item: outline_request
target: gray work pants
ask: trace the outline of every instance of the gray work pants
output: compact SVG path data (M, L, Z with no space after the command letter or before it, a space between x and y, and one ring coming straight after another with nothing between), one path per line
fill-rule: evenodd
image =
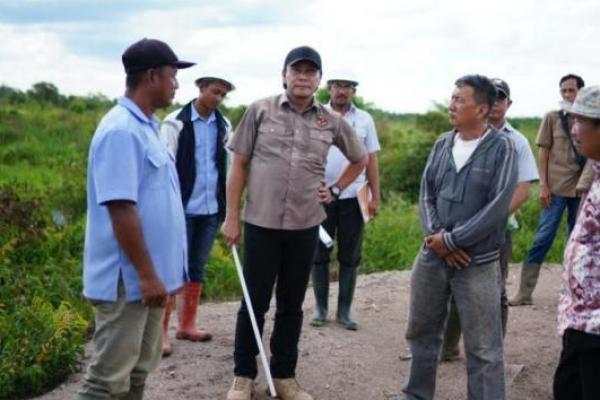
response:
M411 291L408 328L406 334L412 356L403 392L411 399L426 400L434 399L437 367L439 360L445 322L447 318L450 295L454 296L463 330L467 364L468 386L468 400L505 400L505 394L502 330L501 326L499 265L498 261L480 265L473 265L461 270L450 267L431 250L423 249L416 258L411 277Z

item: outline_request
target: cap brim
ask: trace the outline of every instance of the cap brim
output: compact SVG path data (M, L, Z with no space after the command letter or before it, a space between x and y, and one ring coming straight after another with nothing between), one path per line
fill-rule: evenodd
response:
M214 81L219 82L225 85L229 88L228 91L232 91L236 89L235 85L225 79L217 77L209 76L204 76L206 77L201 77L195 80L195 84L198 86L202 81Z
M328 81L327 79L327 84L332 84L338 82L342 83L346 83L350 84L354 86L358 86L359 83L357 81L346 79L329 79Z
M195 65L196 65L196 63L184 61L177 61L176 63L172 64L172 65L178 69L183 69L191 67Z
M509 94L502 88L498 87L496 87L497 92L503 94L506 98L510 98Z
M567 113L575 115L589 118L594 119L600 119L600 110L595 108L588 107L575 103L573 105L563 104L563 108Z

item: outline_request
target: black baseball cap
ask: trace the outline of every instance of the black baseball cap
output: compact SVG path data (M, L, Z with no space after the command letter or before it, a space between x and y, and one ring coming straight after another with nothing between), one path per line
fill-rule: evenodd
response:
M310 62L315 65L318 69L322 71L321 57L317 51L311 47L307 46L303 46L292 49L288 54L285 59L284 66L284 71L287 66L292 65L298 62L302 61L306 61Z
M499 78L495 78L491 79L492 83L496 89L499 94L503 94L506 98L510 99L510 89L507 83L503 80Z
M174 52L166 43L156 39L144 38L132 44L126 49L122 55L122 61L126 73L131 73L140 72L152 68L156 68L167 65L170 65L178 69L188 68L196 64L195 63L184 61L180 61Z

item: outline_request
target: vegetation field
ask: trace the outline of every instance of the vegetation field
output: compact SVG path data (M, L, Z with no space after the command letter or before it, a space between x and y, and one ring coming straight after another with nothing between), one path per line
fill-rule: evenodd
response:
M0 399L24 398L45 391L59 383L76 367L93 324L91 307L82 297L81 271L86 199L85 180L88 147L97 122L115 102L100 95L82 97L64 96L51 84L41 82L24 92L4 86L0 86ZM382 148L379 154L383 203L379 217L367 225L361 271L367 273L385 270L409 268L422 240L416 205L420 177L429 150L439 133L449 129L444 106L434 104L431 111L422 115L396 114L383 111L359 98L357 102L375 117ZM219 240L211 255L204 294L209 301L239 297L239 288L230 252ZM513 261L522 260L532 239L540 210L535 187L531 200L520 211L518 217L522 227L515 235ZM537 118L510 120L533 143L539 122ZM548 262L560 262L567 229L563 226L548 258ZM235 125L246 108L222 108ZM321 90L318 97L325 101L326 93Z

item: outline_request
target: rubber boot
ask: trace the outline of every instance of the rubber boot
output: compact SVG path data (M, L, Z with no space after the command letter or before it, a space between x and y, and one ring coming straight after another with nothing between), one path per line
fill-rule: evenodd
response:
M163 336L162 337L162 357L167 357L171 355L172 351L168 335L168 330L170 317L175 300L175 296L173 295L168 297L165 309L165 311L162 323Z
M340 264L339 273L339 288L338 299L337 318L337 322L343 324L347 330L357 330L358 326L356 322L352 320L350 311L356 283L358 268L354 267L355 268L346 267Z
M183 290L179 296L178 294L178 305L177 310L179 326L176 335L176 339L195 341L208 341L212 339L212 335L209 333L196 328L196 317L203 285L202 283L190 282L184 284Z
M122 400L143 400L144 397L145 385L131 385L129 390L127 394L126 394L122 397L119 398Z
M329 285L329 264L314 264L312 270L312 280L315 299L315 309L310 321L310 325L317 327L323 326L326 322L328 305Z
M508 305L501 305L501 309L502 327L502 335L503 339L505 338L507 330L507 326L508 314L509 310Z
M513 299L509 300L509 305L511 306L532 305L532 295L538 280L541 264L537 263L530 263L524 262L521 271L521 277L518 294Z
M442 362L450 362L458 360L460 357L459 343L461 335L461 325L455 301L451 301L449 313L444 334L441 359Z

